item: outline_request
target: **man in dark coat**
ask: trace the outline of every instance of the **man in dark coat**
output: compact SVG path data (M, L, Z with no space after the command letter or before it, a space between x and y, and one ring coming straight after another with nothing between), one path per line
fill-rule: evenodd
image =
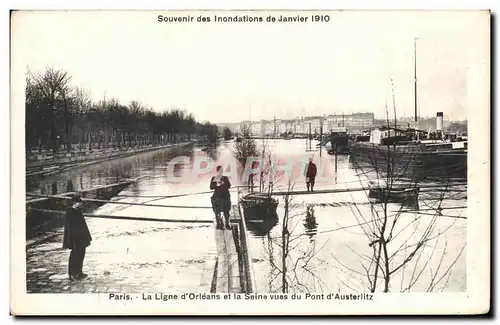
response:
M254 178L256 174L256 173L253 172L249 174L248 182L249 190L252 194L254 191ZM256 169L258 167L259 163L256 161L255 160L252 164L251 169L252 167L252 171Z
M216 217L217 229L222 230L224 227L221 216L221 212L224 214L225 222L226 229L231 229L229 218L230 218L229 214L231 207L231 202L229 190L231 184L227 176L223 176L223 171L222 166L217 166L217 175L211 178L210 185L210 189L214 191L211 200L214 213Z
M71 206L67 209L64 230L63 249L69 249L71 250L69 259L68 272L70 279L82 279L88 277L82 271L84 256L85 258L86 247L90 245L92 238L81 209L82 201L80 195L73 195L71 199Z
M314 165L313 160L314 159L310 158L309 163L306 167L305 173L306 179L307 192L308 191L313 191L315 182L315 178L317 173L317 168L315 164Z

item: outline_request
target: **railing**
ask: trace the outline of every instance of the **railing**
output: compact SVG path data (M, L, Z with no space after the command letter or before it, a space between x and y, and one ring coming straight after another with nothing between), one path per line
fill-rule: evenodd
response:
M238 204L236 205L237 211L234 211L239 214L239 218L237 220L239 226L238 229L240 230L232 234L237 236L238 257L239 261L241 286L242 292L249 293L256 292L255 282L253 269L252 258L247 235L248 231L246 225L246 220L243 212L239 203L241 195L240 188L238 186L237 192L237 196Z

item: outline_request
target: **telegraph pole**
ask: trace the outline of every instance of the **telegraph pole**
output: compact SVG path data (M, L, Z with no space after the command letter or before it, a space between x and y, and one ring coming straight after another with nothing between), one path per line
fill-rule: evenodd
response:
M335 161L335 184L337 181L337 169L338 171L337 167L338 155L337 151L338 151L337 147L337 143L335 141L334 145Z
M273 138L277 137L276 136L276 118L274 115L274 119L273 122L274 120L274 125Z
M312 148L312 144L311 146L312 140L311 127L311 123L309 123L309 150L313 149Z
M320 120L320 151L319 149L320 153L320 159L322 156L322 149L323 133L323 117L321 117Z

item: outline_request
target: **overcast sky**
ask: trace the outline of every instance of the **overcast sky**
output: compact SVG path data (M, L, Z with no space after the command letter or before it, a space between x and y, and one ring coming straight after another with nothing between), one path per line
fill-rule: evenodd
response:
M471 83L479 82L470 71L480 64L489 64L489 15L485 12L397 12L357 11L329 12L329 23L214 23L213 16L277 16L281 14L311 16L306 12L156 12L148 11L126 12L62 12L18 12L13 15L12 26L13 67L27 67L38 72L47 66L68 71L73 77L73 85L89 89L96 100L114 97L124 103L137 100L158 110L179 107L193 113L197 119L215 122L235 122L248 119L290 118L300 116L357 112L374 112L377 117L385 116L385 100L392 104L390 78L394 80L397 116L413 116L413 41L417 35L418 104L421 116L435 116L436 111L443 111L448 119L467 119L467 108L474 100L467 91ZM157 20L158 15L191 16L196 20L191 23L162 23ZM196 23L199 14L213 19L211 23Z

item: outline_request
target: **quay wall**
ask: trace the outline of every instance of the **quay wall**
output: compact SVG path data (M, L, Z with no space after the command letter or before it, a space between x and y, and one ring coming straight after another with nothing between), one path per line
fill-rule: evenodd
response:
M45 176L54 174L71 169L107 161L131 156L142 153L171 148L180 148L185 146L192 145L194 141L193 141L157 146L150 146L137 149L127 149L107 151L86 152L82 155L75 153L68 153L65 157L53 159L50 155L49 157L41 155L41 156L34 160L28 160L26 163L26 177L37 176Z

